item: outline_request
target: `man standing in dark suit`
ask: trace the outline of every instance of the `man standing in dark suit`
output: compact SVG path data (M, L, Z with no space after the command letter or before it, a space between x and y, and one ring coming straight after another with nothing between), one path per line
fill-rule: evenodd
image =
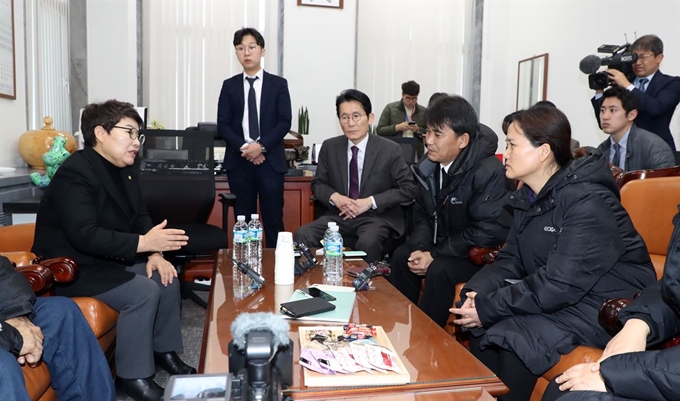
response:
M295 234L297 240L309 246L318 247L329 222L336 222L343 237L350 235L357 237L355 249L366 252L366 261L380 260L383 255L383 244L391 236L397 238L405 234L404 216L400 204L414 199L416 191L415 183L402 156L401 148L394 142L375 135L368 135L368 128L374 121L370 100L366 94L354 89L347 89L336 98L336 110L344 135L325 140L321 149L316 173L312 183L313 195L328 209L328 213L315 221L299 228Z
M661 137L675 152L676 148L669 126L676 107L680 101L680 77L668 76L659 71L659 67L664 57L663 52L663 43L660 38L655 35L644 35L636 40L631 47L631 51L637 54L638 58L633 67L636 78L631 83L621 71L614 69L607 69L606 72L616 85L633 93L638 98L638 116L636 120L636 125ZM591 100L598 123L600 123L600 111L602 104L602 96L603 90L596 90L596 94Z
M276 247L278 232L284 231L283 218L283 202L284 176L287 172L283 139L290 129L292 116L290 96L286 79L268 73L261 68L261 60L265 53L265 40L255 28L243 28L235 32L233 41L238 59L245 70L242 74L238 74L224 81L219 100L217 121L220 134L226 141L226 151L223 165L226 170L231 192L237 196L234 206L235 214L249 216L257 212L257 199L267 199L260 206L267 247Z

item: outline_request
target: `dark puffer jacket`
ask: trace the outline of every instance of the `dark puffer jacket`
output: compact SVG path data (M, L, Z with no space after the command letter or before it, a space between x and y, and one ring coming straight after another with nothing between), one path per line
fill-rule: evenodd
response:
M415 225L409 240L415 250L431 251L432 256L467 257L470 246L495 247L505 243L512 221L511 216L503 206L512 187L511 181L506 178L503 165L494 154L498 141L496 134L488 127L481 125L476 137L461 153L449 169L449 180L437 195L435 175L439 173L439 163L435 163L425 157L417 164L410 166L418 184L418 195L414 210Z
M532 204L529 200L530 190L527 186L509 196L514 210L514 223L507 242L495 263L486 266L469 281L462 292L476 291L475 304L484 329L473 330L473 335L484 335L482 346L494 344L514 352L535 375L543 374L559 360L560 355L570 352L579 344L603 348L611 337L597 323L598 310L602 303L611 298L630 298L645 287L655 282L655 274L645 245L620 203L618 190L605 160L600 152L593 149L587 156L574 160L554 174L536 196ZM506 279L520 280L510 285Z

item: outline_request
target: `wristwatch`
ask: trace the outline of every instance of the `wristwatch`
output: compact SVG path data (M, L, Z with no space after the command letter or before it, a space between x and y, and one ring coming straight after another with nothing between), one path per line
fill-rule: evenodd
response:
M257 142L261 147L261 153L264 154L267 152L267 151L264 145L258 140Z

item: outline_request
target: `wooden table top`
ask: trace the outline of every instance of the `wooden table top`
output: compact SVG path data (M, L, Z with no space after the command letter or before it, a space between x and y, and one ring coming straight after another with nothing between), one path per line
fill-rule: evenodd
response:
M337 398L376 395L383 393L407 393L427 391L466 389L483 389L493 396L505 393L507 389L499 379L451 336L434 322L383 278L379 277L373 280L374 290L358 292L351 321L355 322L382 326L396 351L410 374L411 382L403 385L391 386L335 388L312 388L304 386L303 369L297 362L299 354L298 327L302 325L323 325L316 322L305 322L301 324L291 321L290 337L294 344L293 385L283 393L297 399ZM294 289L307 287L322 282L322 270L320 266L313 267L302 276L297 276L293 286L274 286L274 249L263 249L263 275L266 281L262 288L240 299L234 296L232 285L232 263L223 250L219 256L210 294L199 371L205 373L224 373L228 371L228 344L232 339L230 331L233 320L240 314L246 312L278 312L280 303L288 301ZM343 284L351 287L351 277L345 276ZM366 263L361 262L346 262L346 266ZM454 398L462 400L486 398Z

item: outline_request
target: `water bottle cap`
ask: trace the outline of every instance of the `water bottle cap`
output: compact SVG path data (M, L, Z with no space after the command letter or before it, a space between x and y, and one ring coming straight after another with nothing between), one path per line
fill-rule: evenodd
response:
M333 221L327 223L328 228L330 228L338 225L337 224L336 222L331 222Z
M245 217L244 215L241 215L237 216L237 221L245 221Z
M333 232L337 232L339 231L339 227L336 225L332 227L331 226L331 231Z
M251 220L257 220L259 219L259 215L257 214L251 214Z

